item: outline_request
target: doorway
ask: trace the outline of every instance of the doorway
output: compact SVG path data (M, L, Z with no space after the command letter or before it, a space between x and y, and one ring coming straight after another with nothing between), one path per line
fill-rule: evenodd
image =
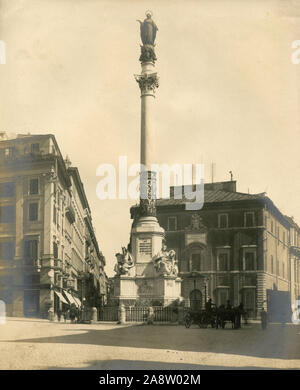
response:
M24 315L27 317L35 317L39 315L39 302L40 294L39 290L25 290L24 293Z
M201 310L202 306L202 294L200 290L196 289L192 291L191 291L189 295L190 305L191 309L194 310Z

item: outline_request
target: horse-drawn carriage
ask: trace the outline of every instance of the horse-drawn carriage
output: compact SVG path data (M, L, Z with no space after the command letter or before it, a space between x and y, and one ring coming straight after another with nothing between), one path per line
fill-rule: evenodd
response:
M241 307L227 308L223 305L219 307L212 307L209 311L208 309L196 310L190 310L186 313L185 318L185 325L188 329L193 323L198 325L201 328L206 328L210 325L211 327L216 329L220 328L224 329L227 323L231 323L232 329L237 329L241 327L241 316L246 314Z
M207 328L210 324L212 328L216 326L216 314L214 310L210 311L204 310L190 310L186 313L185 318L185 324L186 328L189 328L193 323L198 325L201 328Z

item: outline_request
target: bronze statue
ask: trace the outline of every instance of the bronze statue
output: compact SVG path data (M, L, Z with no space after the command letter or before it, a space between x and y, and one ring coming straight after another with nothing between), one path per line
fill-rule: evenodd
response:
M156 37L156 33L158 29L155 23L152 19L152 15L150 11L146 11L146 18L142 23L140 20L136 20L140 23L140 30L141 38L143 45L150 45L154 46L155 39Z

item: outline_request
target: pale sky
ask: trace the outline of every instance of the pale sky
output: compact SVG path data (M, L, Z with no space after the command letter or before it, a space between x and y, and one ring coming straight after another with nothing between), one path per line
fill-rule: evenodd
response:
M300 1L273 1L209 0L205 1L81 0L0 0L0 39L6 43L6 65L0 65L0 130L10 133L54 134L64 156L68 155L74 166L78 166L90 205L100 247L107 259L107 273L111 276L116 252L128 243L131 223L129 210L132 200L99 200L96 195L96 167L104 163L117 164L118 156L127 155L129 164L139 162L140 128L140 92L133 75L140 72L140 40L138 19L144 19L146 10L151 9L159 30L156 38L157 69L160 79L160 86L157 92L154 122L158 136L156 150L158 163L205 163L206 181L210 181L210 163L216 164L215 181L228 180L232 169L239 192L259 193L265 191L283 213L293 216L300 224L300 209L299 205L300 183L298 176L300 165L300 126L299 103L300 66L291 62L292 42L300 39Z

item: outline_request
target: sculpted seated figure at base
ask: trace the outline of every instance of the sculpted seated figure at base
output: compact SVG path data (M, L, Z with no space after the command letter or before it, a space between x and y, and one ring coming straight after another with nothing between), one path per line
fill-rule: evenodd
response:
M131 254L129 250L124 247L122 247L122 253L118 253L116 254L117 260L117 264L115 264L114 271L115 271L117 276L122 275L128 275L130 271L131 268L134 267L134 262Z
M178 274L178 269L176 257L176 253L173 249L169 250L168 250L166 245L164 242L161 251L153 257L154 269L155 267L156 272L160 274L160 275L169 276L177 276Z

